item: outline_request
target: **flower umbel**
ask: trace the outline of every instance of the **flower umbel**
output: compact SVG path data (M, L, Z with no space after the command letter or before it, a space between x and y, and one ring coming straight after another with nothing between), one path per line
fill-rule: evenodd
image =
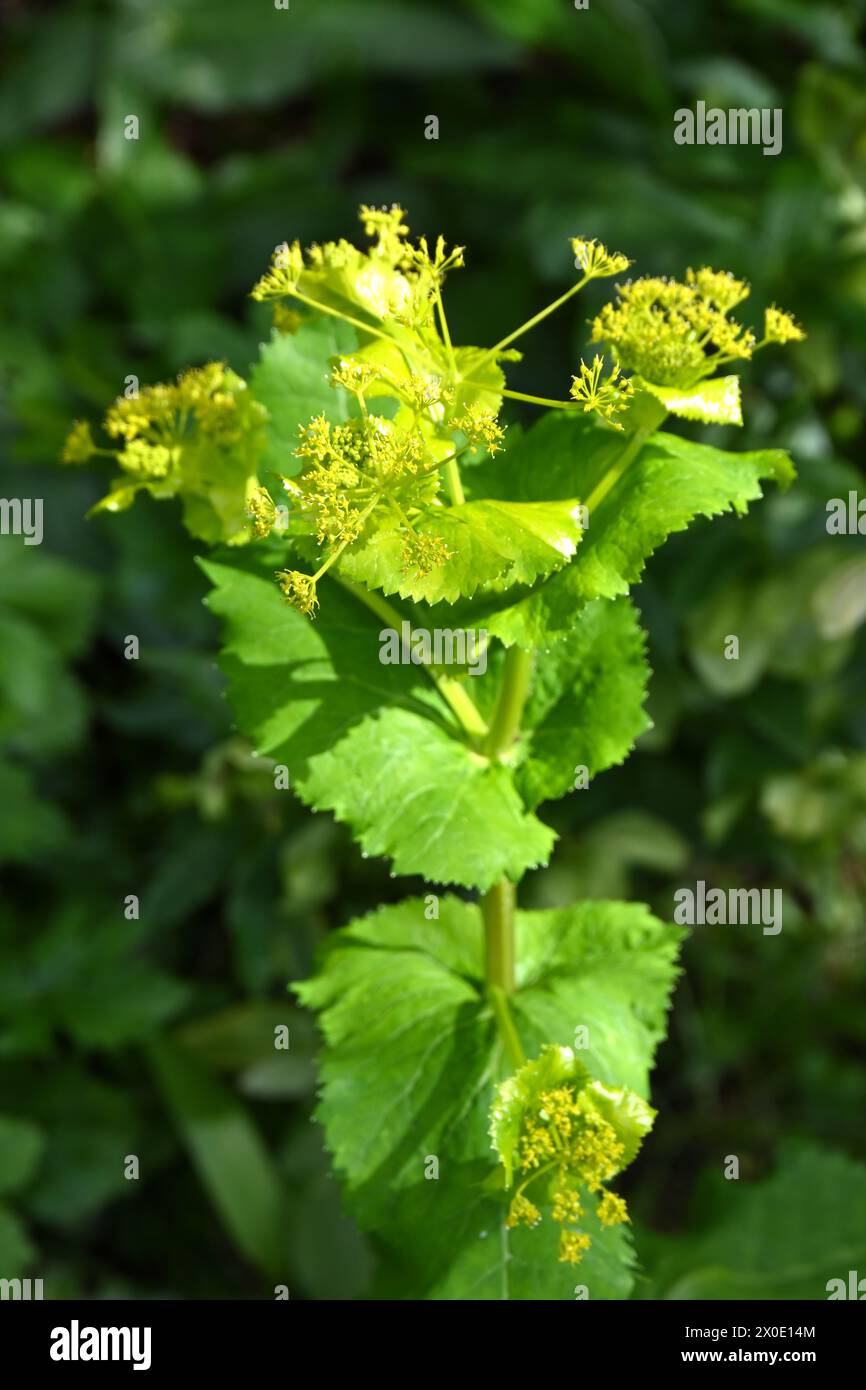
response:
M571 239L571 246L574 253L576 265L580 267L589 278L602 278L619 274L627 270L631 262L626 256L620 253L612 253L601 243L595 239L587 239L576 237Z
M291 605L304 615L311 616L318 604L316 589L316 581L314 577L297 571L277 571L276 575L280 589L284 596Z
M764 341L768 343L777 343L782 344L794 341L803 341L806 335L802 328L798 325L791 315L779 309L774 305L770 305L765 312L765 318Z
M591 1236L578 1228L584 1223L587 1204L603 1228L628 1221L626 1202L606 1186L632 1160L652 1122L653 1112L636 1094L624 1089L613 1089L593 1080L570 1049L548 1044L538 1058L525 1064L499 1088L492 1112L491 1136L505 1168L507 1186L517 1179L505 1222L509 1226L539 1224L542 1205L548 1205L552 1219L562 1227L559 1245L559 1261L578 1264L591 1245Z
M61 459L63 463L74 464L87 463L96 450L89 423L82 421L76 421L71 428L64 444Z
M622 430L623 426L614 417L627 408L634 391L632 381L622 376L620 366L616 363L606 379L602 381L603 358L596 354L591 367L582 361L580 365L580 375L573 377L570 393L574 400L583 403L584 412L594 412L617 430Z
M470 446L485 448L491 456L501 450L505 432L493 412L474 406L452 420L453 427L463 432Z
M734 359L750 360L754 351L770 342L797 341L806 336L790 316L772 305L765 313L765 336L759 343L754 333L731 318L729 312L749 296L749 285L728 272L704 268L687 271L685 283L658 277L645 277L618 287L616 301L605 306L592 324L592 341L609 343L621 365L654 386L688 390Z

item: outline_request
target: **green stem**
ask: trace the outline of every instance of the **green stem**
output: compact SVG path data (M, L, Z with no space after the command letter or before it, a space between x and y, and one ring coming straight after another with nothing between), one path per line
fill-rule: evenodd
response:
M474 365L474 369L484 365L519 337L529 331L564 304L575 294L584 287L592 277L586 275L577 282L566 292L496 344Z
M522 1066L524 1059L518 1036L508 1007L507 998L515 989L515 918L516 891L513 883L504 877L482 896L481 907L485 938L485 979L501 1037L510 1061L515 1068ZM493 761L508 752L518 734L531 676L533 654L515 646L507 651L497 702L484 750Z
M484 750L491 759L499 758L508 753L519 731L524 705L528 692L532 669L533 654L513 645L507 652L498 696Z
M396 342L392 335L387 333L344 312L335 309L302 293L296 289L286 290L287 295L296 299L319 312L341 320L357 328L361 331L389 342Z
M513 1051L513 1040L509 1044L508 1027L503 1027L501 1015L507 1008L504 998L515 990L515 975L514 915L516 894L514 885L504 877L482 896L481 905L485 936L485 977L504 1041L511 1055ZM502 996L497 1005L496 991ZM513 1033L510 1017L508 1021Z
M465 734L475 743L485 740L489 727L462 683L435 670L430 665L421 663L425 672L455 715ZM388 626L399 632L404 619L399 611L378 594L332 571L330 577L384 621Z
M465 495L463 489L458 465L456 459L456 455L452 455L445 462L445 476L452 504L456 506L465 503Z
M513 1067L516 1071L525 1064L525 1057L510 1010L506 993L499 985L488 984L488 994L507 1055Z
M508 389L502 388L497 394L507 398L547 407L568 410L583 410L584 406L580 402L572 401L563 401L550 398L545 398ZM490 386L464 377L462 384L484 391L491 391Z
M622 453L613 465L606 472L586 500L585 505L591 519L593 509L599 505L624 474L647 440L659 427L667 413L662 405L658 403L657 417L635 431Z

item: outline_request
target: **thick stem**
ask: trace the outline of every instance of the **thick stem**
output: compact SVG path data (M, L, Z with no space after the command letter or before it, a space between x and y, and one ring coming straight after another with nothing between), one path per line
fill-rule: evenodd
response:
M485 978L487 983L506 996L513 993L515 985L515 961L514 916L516 897L515 886L504 877L482 897L481 904L485 935ZM496 1013L502 1026L501 1008Z
M461 505L466 501L455 453L447 458L445 462L445 476L452 504L456 506Z
M494 760L508 752L518 734L532 670L533 654L513 645L507 651L501 684L484 751Z
M513 1065L522 1066L523 1057L518 1037L508 1008L507 998L515 989L515 922L516 888L505 876L482 897L481 904L485 935L485 975L502 1039ZM493 761L509 751L518 734L531 676L533 654L515 646L507 652L496 706L485 746L485 752Z

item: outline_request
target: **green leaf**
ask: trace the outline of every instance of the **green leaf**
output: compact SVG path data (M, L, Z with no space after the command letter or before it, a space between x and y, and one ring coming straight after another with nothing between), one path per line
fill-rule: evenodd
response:
M4 816L0 825L0 862L26 862L47 857L60 846L70 832L70 826L56 806L49 800L40 798L27 771L0 758L0 804L15 808L15 814Z
M849 1271L866 1271L866 1165L818 1147L791 1145L781 1151L776 1173L758 1183L726 1180L720 1164L707 1176L703 1187L704 1207L715 1208L717 1218L701 1234L657 1237L647 1243L653 1251L648 1270L650 1282L644 1296L676 1300L749 1299L776 1300L824 1300L841 1289L828 1281L840 1280L848 1298Z
M505 1056L483 986L482 923L479 907L444 896L432 921L430 899L411 899L360 919L327 940L319 975L295 988L302 1001L317 1011L326 1045L321 1064L322 1098L318 1112L352 1211L389 1248L394 1289L404 1296L410 1288L429 1298L573 1297L575 1283L588 1284L591 1297L627 1297L631 1283L629 1238L620 1228L598 1231L590 1212L587 1226L594 1243L578 1270L561 1265L545 1231L506 1231L504 1195L490 1185L498 1166L488 1135L488 1112L495 1086L506 1074ZM562 912L517 913L516 932L521 945L518 990L511 1002L516 1025L527 1053L538 1052L546 1041L571 1046L578 1024L588 1029L588 1046L578 1057L606 1089L627 1086L644 1095L674 976L679 933L634 904L586 903ZM430 1158L438 1159L438 1180L428 1176Z
M153 1041L148 1050L158 1080L193 1163L230 1237L244 1256L266 1274L275 1277L284 1272L284 1194L268 1150L241 1105L192 1054L166 1041Z
M0 1115L0 1195L12 1192L23 1186L33 1174L37 1166L44 1147L44 1139L40 1130L28 1121L7 1115Z
M298 472L301 464L292 456L298 443L298 429L320 413L333 423L341 423L357 412L352 397L343 389L330 387L328 363L332 357L353 352L357 341L356 329L332 317L320 316L304 323L293 335L274 331L270 342L262 345L260 359L251 372L250 383L253 395L269 412L263 466L287 475Z
M570 632L576 610L597 597L613 598L625 594L640 577L650 555L672 534L685 529L697 516L712 517L728 511L744 514L750 502L762 496L761 480L768 477L786 485L794 474L789 458L782 450L734 454L661 432L653 435L620 477L615 470L628 442L580 417L550 414L524 436L517 436L503 455L469 474L474 495L508 496L521 501L579 497L587 505L598 487L613 483L590 511L586 536L568 567L524 592L484 598L460 606L456 622L481 624L508 645L544 646Z
M328 753L320 756L311 772L297 787L302 798L316 809L333 811L337 819L350 825L365 854L390 855L397 873L420 874L432 882L455 883L485 891L504 875L516 882L529 869L546 863L556 837L553 831L525 811L510 770L475 753L428 720L406 710L391 709L363 721Z
M285 553L258 548L227 561L199 561L214 587L207 604L225 623L221 666L229 680L233 708L240 727L253 741L258 752L288 766L292 779L307 772L311 759L333 747L362 718L392 704L415 709L430 701L443 718L447 710L417 665L384 665L379 661L381 620L333 581L321 586L321 605L312 621L286 604L274 579L274 570L286 561Z
M710 424L731 424L742 425L742 415L739 377L735 374L706 380L693 387L684 390L657 386L638 377L634 379L635 385L650 393L664 404L668 412L682 418Z
M209 605L227 621L223 662L237 719L258 750L288 767L292 787L309 806L331 811L350 826L368 854L389 854L398 872L423 874L431 880L485 889L505 873L515 879L547 859L556 836L526 810L515 787L512 770L476 754L459 737L452 714L427 675L418 666L381 664L381 621L365 605L330 580L323 584L321 606L313 622L288 606L273 580L266 550L232 563L208 562L202 566L217 587Z
M451 557L422 577L404 572L402 556L405 539L394 530L376 532L366 544L345 554L340 569L348 578L399 596L434 603L443 600L452 603L460 597L471 597L481 585L507 586L528 583L563 566L574 554L582 535L576 501L515 504L497 500L472 502L442 509L422 520L415 531L443 540Z
M598 599L579 612L570 633L548 651L537 656L531 693L524 714L526 756L517 773L517 784L526 805L532 809L544 800L561 796L574 788L576 767L586 767L590 777L625 760L639 735L651 725L643 708L649 672L644 653L645 643L633 605L625 598L613 603Z

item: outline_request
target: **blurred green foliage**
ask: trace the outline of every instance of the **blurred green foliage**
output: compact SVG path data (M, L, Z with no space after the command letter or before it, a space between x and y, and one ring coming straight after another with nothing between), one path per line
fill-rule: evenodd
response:
M282 10L219 0L7 5L0 108L1 496L44 498L45 544L0 536L0 1274L44 1276L47 1295L269 1297L276 1282L300 1298L361 1298L372 1286L376 1257L341 1214L318 1130L311 1124L313 1028L284 996L327 929L414 888L357 859L345 832L278 793L233 731L213 661L216 639L189 537L146 501L119 519L82 520L105 486L98 470L63 470L55 464L70 418L100 414L131 374L148 383L214 357L245 374L269 316L245 297L278 241L344 235L359 202L401 201L417 230L468 246L474 274L448 283L456 339L492 342L566 283L568 235L599 236L660 275L710 263L748 278L757 304L778 300L808 328L806 344L757 362L747 375L740 448L790 447L800 482L751 513L671 540L640 591L654 671L650 730L628 764L554 811L562 839L551 870L526 882L525 906L555 906L582 895L634 896L669 917L674 887L696 881L784 889L785 928L777 938L750 928L695 929L653 1091L662 1118L627 1182L650 1297L814 1297L865 1254L841 1240L864 1190L866 1079L866 577L862 536L827 536L826 501L866 487L866 3L862 0L606 0L578 12L565 0L316 0ZM674 145L673 111L696 102L783 108L784 151ZM521 391L565 394L586 329L573 312L543 328L511 383ZM740 662L719 659L722 638L740 635ZM809 1237L790 1232L814 1192ZM740 1156L740 1183L720 1178L727 1154ZM290 1027L291 1050L274 1053L273 1028ZM141 659L124 660L126 635L139 636ZM126 115L139 116L140 139L123 139ZM124 917L126 895L140 897L140 919ZM439 140L424 139L427 115L439 116ZM686 426L694 437L718 443L717 429ZM123 1177L130 1154L140 1157L140 1179Z

